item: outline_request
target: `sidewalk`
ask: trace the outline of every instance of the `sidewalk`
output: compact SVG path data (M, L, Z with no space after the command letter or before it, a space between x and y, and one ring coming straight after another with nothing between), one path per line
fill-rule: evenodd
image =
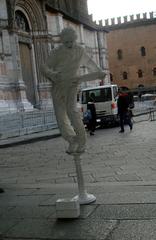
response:
M156 240L156 162L155 158L156 152L155 144L156 122L151 122L147 121L134 124L134 128L131 133L127 126L123 135L118 133L119 128L100 129L96 131L96 135L92 137L88 136L87 143L87 150L82 159L82 163L86 188L89 193L93 193L97 199L94 204L81 206L81 214L79 218L74 220L72 219L57 220L56 216L55 203L58 198L66 197L71 198L77 194L77 187L74 163L72 158L65 153L66 144L61 137L51 138L51 134L46 136L48 139L26 144L12 146L0 149L1 158L0 161L1 172L0 177L0 185L5 189L5 193L0 195L0 231L2 235L0 239L6 239L13 240L17 239L44 240Z
M37 133L29 134L16 137L8 138L9 139L4 139L0 140L0 148L2 148L12 146L19 144L29 143L39 140L37 141L42 140L46 140L60 136L60 134L59 129L51 129L53 130L49 130Z

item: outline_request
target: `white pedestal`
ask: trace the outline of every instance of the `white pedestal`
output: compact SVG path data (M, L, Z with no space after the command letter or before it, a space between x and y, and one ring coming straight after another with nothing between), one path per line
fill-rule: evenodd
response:
M96 197L92 194L87 193L87 191L85 190L83 174L81 166L81 159L80 154L76 154L75 153L74 158L76 169L78 185L79 194L72 199L74 199L79 201L79 204L89 204L96 201Z

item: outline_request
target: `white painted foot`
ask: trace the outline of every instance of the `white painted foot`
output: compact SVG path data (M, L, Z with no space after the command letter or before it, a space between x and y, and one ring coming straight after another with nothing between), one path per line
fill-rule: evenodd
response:
M88 204L92 203L96 201L96 197L92 194L85 193L83 196L81 195L82 196L78 195L73 198L74 200L78 200L79 202L79 204L83 205L84 204Z

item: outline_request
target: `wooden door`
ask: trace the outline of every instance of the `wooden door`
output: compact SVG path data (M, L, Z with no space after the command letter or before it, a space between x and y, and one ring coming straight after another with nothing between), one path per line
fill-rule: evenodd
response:
M22 72L23 80L25 84L26 88L26 95L29 102L33 105L37 104L36 103L35 92L35 88L33 75L32 64L31 54L31 50L28 44L22 43L20 43L20 52L21 62Z

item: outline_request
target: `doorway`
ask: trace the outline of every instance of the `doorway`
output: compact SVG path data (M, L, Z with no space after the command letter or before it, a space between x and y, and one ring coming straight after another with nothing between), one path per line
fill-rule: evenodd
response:
M35 90L34 81L32 65L31 50L30 45L25 43L21 43L20 41L19 45L20 51L21 64L23 80L25 84L26 88L26 95L29 102L33 105L37 104L36 103Z

